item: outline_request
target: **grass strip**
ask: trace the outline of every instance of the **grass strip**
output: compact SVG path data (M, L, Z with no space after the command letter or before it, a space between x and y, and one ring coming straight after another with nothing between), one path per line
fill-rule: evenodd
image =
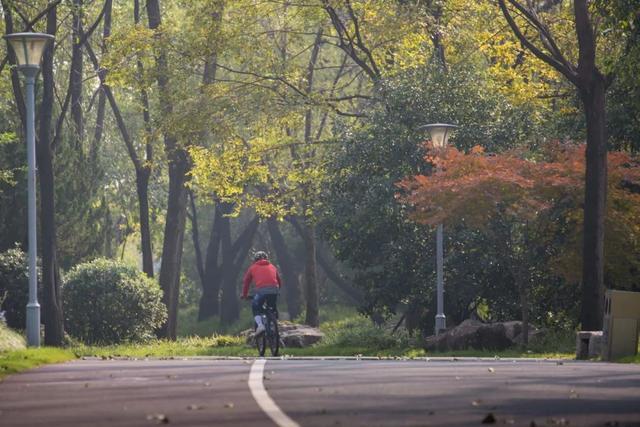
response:
M257 357L257 352L256 348L245 346L243 338L223 336L180 338L176 341L157 340L144 344L126 344L110 346L77 346L72 349L78 357L100 357L104 358L117 357L142 358L149 357L212 356L245 357ZM281 348L281 355L300 356L358 356L391 357L489 357L510 358L517 357L540 358L554 358L569 359L574 358L574 354L570 353L546 352L525 352L516 349L503 351L470 350L441 353L427 353L424 349L410 347L376 348L372 346L332 344L320 344L306 348Z
M11 351L0 352L0 380L8 375L24 371L46 364L65 362L76 358L75 354L72 350L50 347L42 347L40 348L33 348Z

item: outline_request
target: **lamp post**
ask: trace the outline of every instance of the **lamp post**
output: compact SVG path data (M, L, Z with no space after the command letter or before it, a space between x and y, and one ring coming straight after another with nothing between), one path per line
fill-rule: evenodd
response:
M29 296L26 316L27 344L32 347L40 347L40 307L37 296L37 274L36 259L37 255L36 192L35 185L36 181L35 130L35 97L34 92L35 80L40 68L40 62L45 48L49 41L54 39L54 35L39 33L15 33L4 36L13 50L16 57L17 67L25 77L26 107L26 130L28 177L28 221L29 281Z
M438 335L442 330L446 329L446 318L443 307L443 294L444 290L443 285L443 225L439 223L437 227L436 249L437 295L437 312L435 318L435 334ZM446 147L450 134L457 126L449 124L437 123L425 125L421 127L429 132L431 140L436 148L441 149Z

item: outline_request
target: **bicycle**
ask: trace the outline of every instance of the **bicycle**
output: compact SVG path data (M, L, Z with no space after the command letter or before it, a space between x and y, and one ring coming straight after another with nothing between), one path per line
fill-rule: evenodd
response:
M275 357L279 355L280 343L280 338L278 324L278 316L277 309L268 305L265 300L263 304L263 309L262 320L266 330L260 335L255 337L256 346L260 357L264 357L267 348L268 347L272 356ZM253 300L253 295L249 295L247 299L249 301ZM254 332L257 327L257 323L254 322Z

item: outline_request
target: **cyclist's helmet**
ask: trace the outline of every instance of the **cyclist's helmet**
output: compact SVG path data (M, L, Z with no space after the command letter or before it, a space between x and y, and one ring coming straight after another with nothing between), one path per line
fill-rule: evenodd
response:
M256 262L260 260L267 260L268 258L268 256L266 252L262 251L258 251L254 253L254 258L253 256L254 262Z

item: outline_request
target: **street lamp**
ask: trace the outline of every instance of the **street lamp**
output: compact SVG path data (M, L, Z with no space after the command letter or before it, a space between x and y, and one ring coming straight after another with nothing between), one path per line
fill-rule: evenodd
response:
M15 33L4 36L15 53L18 68L25 77L26 95L26 131L28 174L28 240L29 262L29 298L27 306L27 345L34 347L40 347L40 307L37 296L37 280L36 259L37 255L36 222L36 190L35 186L36 178L35 173L36 167L35 144L35 101L34 92L35 80L40 68L40 63L44 50L49 42L54 39L54 35L39 33Z
M444 313L443 306L443 225L438 223L437 230L436 248L437 280L437 313L435 317L435 334L438 335L442 330L446 329L446 317ZM430 133L431 140L436 148L442 148L446 147L450 134L457 126L449 124L436 123L423 126L419 129L425 129Z

